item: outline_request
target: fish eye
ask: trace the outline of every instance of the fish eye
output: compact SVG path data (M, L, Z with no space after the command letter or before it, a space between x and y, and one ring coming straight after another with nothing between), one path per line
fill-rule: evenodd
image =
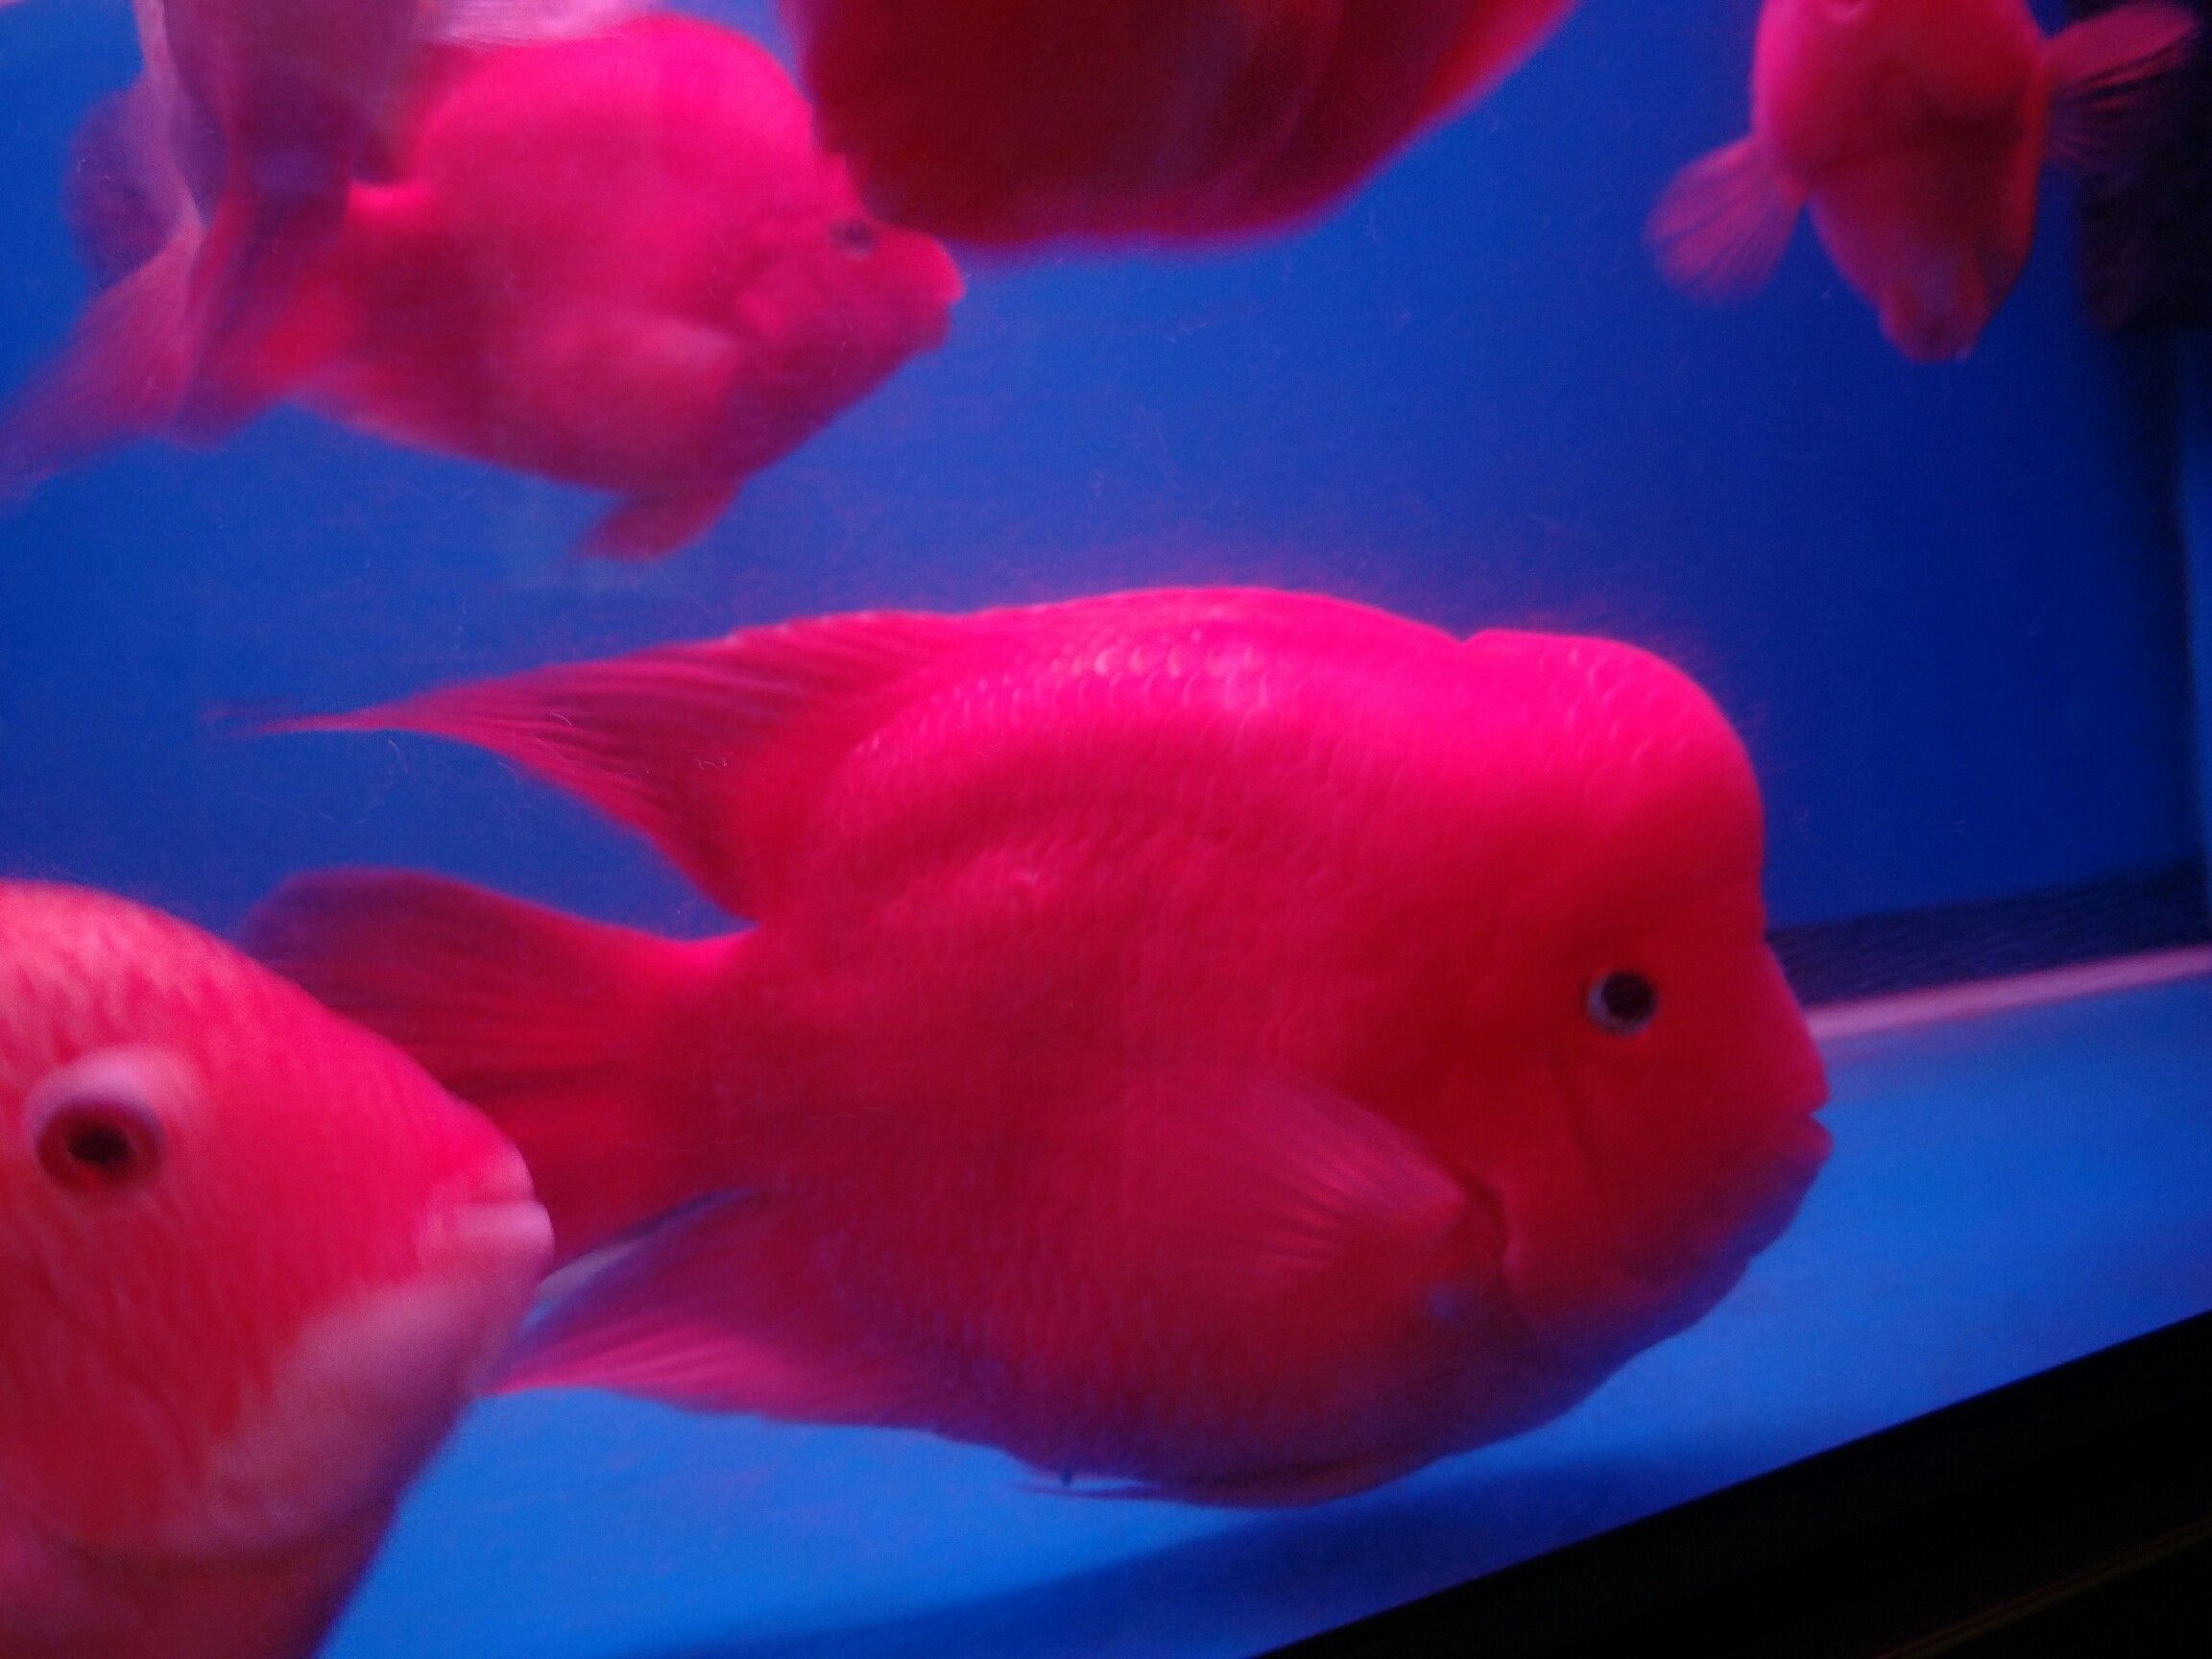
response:
M27 1136L41 1169L60 1188L78 1194L115 1194L142 1185L161 1168L166 1147L163 1118L156 1103L158 1090L173 1080L147 1066L142 1056L110 1053L90 1056L47 1077L25 1103Z
M109 1192L124 1190L148 1178L160 1166L162 1144L159 1123L134 1102L86 1100L59 1110L46 1119L37 1136L36 1148L40 1165L57 1184L78 1192Z
M1658 996L1654 984L1644 974L1630 971L1615 971L1595 981L1587 994L1586 1008L1591 1021L1601 1029L1614 1035L1631 1036L1649 1025L1657 1011Z
M854 259L866 257L876 250L878 238L876 227L866 219L849 218L833 222L829 228L829 238L832 245Z

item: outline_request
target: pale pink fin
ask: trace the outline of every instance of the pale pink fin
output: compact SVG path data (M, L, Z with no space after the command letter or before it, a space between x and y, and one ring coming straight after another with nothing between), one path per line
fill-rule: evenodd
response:
M144 80L95 104L75 135L64 188L64 212L83 258L101 287L110 286L155 258L196 210L168 147L164 108L151 81Z
M580 796L646 836L733 915L758 916L759 891L804 834L815 791L830 767L880 719L904 677L957 651L974 634L960 618L883 612L761 629L712 643L659 649L607 661L538 670L503 680L451 687L356 713L282 722L280 731L410 731L484 747Z
M595 1388L699 1411L749 1412L785 1420L880 1425L920 1422L926 1390L843 1309L834 1285L792 1212L780 1200L732 1198L673 1219L556 1304L521 1339L496 1387L502 1393L545 1388Z
M26 495L40 483L121 442L166 432L173 425L186 390L194 361L190 287L199 238L195 228L183 227L154 256L89 301L61 355L36 375L0 420L0 501Z
M1702 301L1720 302L1746 298L1766 285L1790 243L1804 198L1771 167L1755 134L1703 157L1680 172L1663 194L1647 224L1647 236L1661 273L1671 285Z
M585 555L620 561L648 561L664 557L684 549L708 532L733 501L738 488L733 483L717 483L692 493L633 497L621 503L597 521L579 547Z
M469 44L511 45L580 37L609 32L632 18L657 9L661 0L425 0L423 33L430 38Z
M2200 18L2187 7L2165 0L2137 0L2063 30L2049 42L2049 74L2054 88L2048 157L2053 164L2093 174L2125 172L2156 141L2171 117L2181 78L2200 46Z
M118 443L170 431L187 393L204 330L194 305L194 273L204 246L204 228L167 148L165 106L146 80L96 105L77 134L64 198L67 215L101 291L87 303L60 355L35 375L0 421L0 499L23 496L41 482Z
M685 944L578 919L439 878L399 872L345 871L296 878L279 888L250 919L245 941L250 951L329 1007L397 1044L450 1091L490 1115L519 1146L559 1236L561 1260L572 1258L694 1195L703 1172L691 1164L685 1023L734 947L732 941Z
M1307 1297L1333 1287L1379 1302L1437 1273L1446 1245L1471 1217L1470 1196L1422 1145L1378 1114L1324 1090L1272 1080L1178 1072L1140 1091L1117 1112L1118 1182L1130 1194L1135 1225L1150 1238L1164 1278L1199 1286L1211 1285L1234 1302Z

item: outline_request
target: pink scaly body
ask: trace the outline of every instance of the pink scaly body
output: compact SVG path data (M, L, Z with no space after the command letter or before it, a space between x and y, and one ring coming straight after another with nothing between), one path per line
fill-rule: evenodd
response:
M1694 294L1721 300L1758 288L1780 257L1800 206L1809 208L1822 242L1846 280L1876 308L1890 343L1915 362L1956 359L1971 348L2016 283L2033 242L2041 171L2054 159L2096 170L2122 165L2141 139L2162 83L2187 59L2197 29L2192 13L2167 0L2138 0L2046 40L2024 0L1768 0L1761 14L1752 78L1752 135L1684 171L1654 214L1651 231L1665 274Z
M1143 593L984 615L840 617L429 696L322 725L438 732L508 754L644 830L723 905L759 925L733 940L672 946L416 877L311 878L275 900L256 931L268 958L401 1045L518 1137L570 1256L685 1203L717 1194L586 1286L532 1341L518 1382L600 1383L700 1407L919 1427L1004 1447L1036 1465L1220 1503L1290 1502L1360 1486L1563 1410L1633 1352L1699 1316L1785 1222L1825 1153L1820 1063L1762 935L1760 803L1742 749L1707 698L1653 658L1608 642L1491 633L1468 641L1329 599L1236 590Z
M962 282L937 243L869 218L839 163L815 148L810 108L767 52L734 31L673 16L645 19L605 36L521 49L453 51L426 74L398 150L394 183L357 188L337 255L277 350L272 380L336 419L409 443L620 493L625 501L592 538L594 551L638 556L666 553L705 531L750 475L781 459L919 352L941 345Z
M1319 0L956 0L923 8L896 0L782 0L832 147L850 155L869 200L889 216L950 236L1000 245L1058 236L1209 236L1282 228L1337 201L1428 126L1467 105L1530 53L1571 9L1574 0L1404 0L1386 7Z
M36 884L0 883L0 1650L16 1659L288 1659L310 1652L379 1540L394 1503L515 1329L545 1261L551 1234L512 1146L386 1044L339 1021L246 958L180 923L106 896Z

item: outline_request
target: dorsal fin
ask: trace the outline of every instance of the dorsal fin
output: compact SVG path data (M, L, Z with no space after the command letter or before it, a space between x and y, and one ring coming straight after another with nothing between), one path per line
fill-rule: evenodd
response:
M974 622L929 613L873 613L750 631L715 642L661 648L600 662L560 666L431 692L358 712L280 722L279 731L409 731L481 746L586 799L646 835L710 897L733 915L755 917L826 778L844 755L897 706L897 686L917 671L955 654L977 636Z

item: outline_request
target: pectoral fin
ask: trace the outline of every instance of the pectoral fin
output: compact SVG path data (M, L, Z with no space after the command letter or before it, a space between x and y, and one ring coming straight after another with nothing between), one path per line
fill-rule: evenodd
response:
M1682 171L1663 194L1647 224L1647 236L1661 273L1671 284L1701 301L1722 302L1750 297L1766 284L1786 251L1803 204L1803 196L1776 171L1755 134L1705 156Z

